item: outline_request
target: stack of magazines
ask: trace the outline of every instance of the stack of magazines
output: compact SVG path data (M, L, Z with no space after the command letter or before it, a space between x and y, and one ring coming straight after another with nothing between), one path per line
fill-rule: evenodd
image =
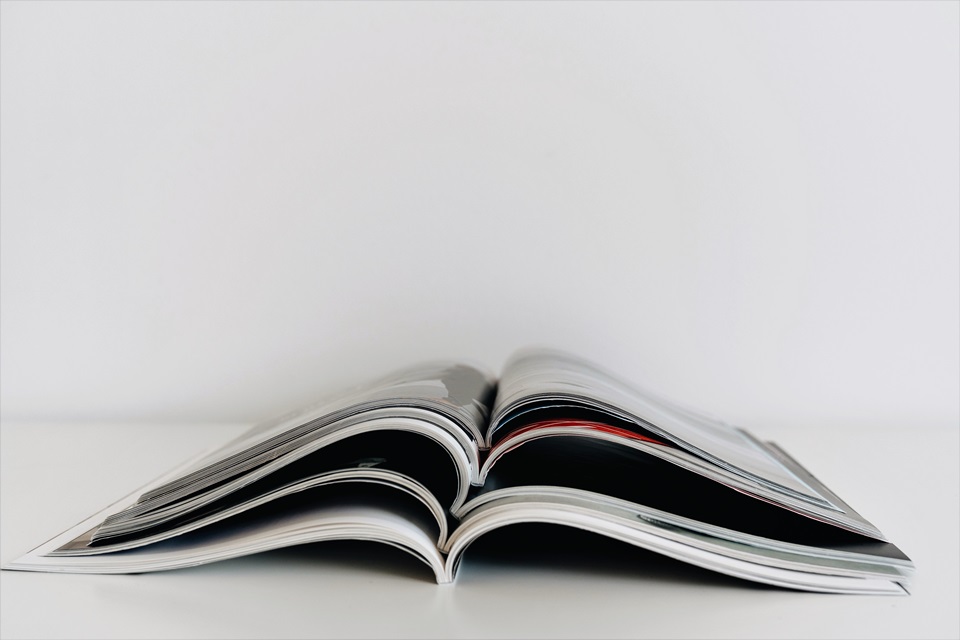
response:
M557 350L527 349L511 357L498 380L479 367L456 361L415 366L255 427L213 451L187 463L4 567L17 570L86 573L136 573L183 568L287 546L337 539L366 540L393 545L421 559L441 583L451 583L472 542L492 530L524 523L547 523L586 530L732 576L786 588L837 593L906 594L915 566L878 530L780 448L738 428L632 386L594 364Z

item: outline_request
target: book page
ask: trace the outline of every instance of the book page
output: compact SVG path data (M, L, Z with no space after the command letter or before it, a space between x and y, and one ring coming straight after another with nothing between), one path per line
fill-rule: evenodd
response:
M139 501L162 504L168 501L165 496L173 496L187 489L195 491L244 473L260 464L289 452L315 436L318 431L337 422L382 408L411 408L429 411L438 416L437 425L460 431L459 436L478 442L482 439L494 387L494 380L489 374L477 368L458 363L434 363L411 367L345 393L334 399L296 411L258 425L213 453L170 482L143 495Z
M490 425L486 436L487 444L493 443L534 420L538 410L558 408L550 417L562 414L565 408L588 409L615 422L619 426L632 426L641 435L663 438L713 463L824 506L832 506L831 502L772 456L745 431L630 385L594 364L558 351L542 349L528 349L519 352L509 361L502 375Z

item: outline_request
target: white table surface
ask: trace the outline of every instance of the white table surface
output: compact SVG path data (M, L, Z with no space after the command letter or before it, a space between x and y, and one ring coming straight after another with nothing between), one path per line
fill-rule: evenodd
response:
M402 552L374 543L323 543L304 549L284 550L187 570L130 576L86 576L0 571L0 635L4 638L242 638L353 637L553 637L960 638L960 433L955 429L754 429L755 433L780 443L822 480L878 526L916 562L919 571L913 595L906 597L820 595L760 587L630 549L622 561L610 560L610 545L505 554L468 552L455 586L436 586L428 569ZM1 556L4 563L60 532L185 459L241 430L242 425L133 425L3 424L0 430Z

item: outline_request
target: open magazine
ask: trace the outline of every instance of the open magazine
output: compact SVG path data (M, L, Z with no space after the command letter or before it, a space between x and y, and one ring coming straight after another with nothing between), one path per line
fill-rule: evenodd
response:
M461 363L437 363L410 368L318 404L265 423L159 479L4 567L17 570L87 573L134 573L181 568L287 546L336 539L370 540L394 545L420 558L433 570L439 583L453 583L461 560L473 540L492 530L523 523L552 523L594 532L729 575L788 588L837 593L906 594L915 566L878 530L773 443L627 384L603 369L565 353L540 349L520 351L509 360L498 381L477 367Z

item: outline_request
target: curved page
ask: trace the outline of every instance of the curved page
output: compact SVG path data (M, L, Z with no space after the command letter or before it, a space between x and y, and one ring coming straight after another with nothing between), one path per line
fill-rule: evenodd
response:
M332 471L287 483L265 491L239 492L200 511L136 535L120 536L102 544L93 544L92 539L94 528L51 552L50 556L67 556L96 555L127 550L157 543L199 529L272 503L274 512L277 508L298 510L306 503L316 504L343 503L348 495L360 505L368 498L363 492L337 486L343 484L358 486L375 484L406 493L422 503L434 522L423 521L423 528L430 527L436 538L436 546L442 547L448 535L448 523L445 510L429 491L420 483L406 475L389 470L362 466L357 468Z
M77 532L91 529L99 514L4 567L15 570L76 573L135 573L183 568L294 545L330 540L370 540L397 546L423 560L433 571L439 582L444 579L444 561L437 548L437 522L420 500L395 488L381 487L381 491L352 491L330 500L295 499L291 496L159 542L136 548L93 555L54 555L55 550L76 537Z
M333 398L258 425L205 458L180 475L141 496L138 502L154 505L168 504L188 492L204 489L224 480L241 474L300 446L325 427L349 418L363 419L365 413L381 409L394 410L396 415L403 415L402 408L417 409L436 417L435 424L475 443L481 441L495 380L487 373L478 368L458 363L440 363L411 367ZM116 514L114 519L123 519L125 514Z
M682 561L732 576L788 588L822 592L905 595L912 566L898 561L891 561L882 554L834 552L832 556L818 555L803 547L788 545L766 546L755 538L743 540L733 536L726 537L683 526L684 522L662 512L638 509L634 505L614 504L588 492L557 493L550 487L530 487L522 494L506 490L472 509L448 541L446 580L453 580L464 553L472 542L487 532L513 524L548 523L580 528L645 548Z
M441 501L451 500L454 507L462 504L473 475L477 474L478 454L476 447L436 424L436 417L423 410L409 409L381 409L344 419L302 438L298 445L256 466L240 471L230 471L199 487L188 485L166 495L164 500L145 500L141 498L126 508L107 517L94 535L94 540L101 540L153 526L199 508L230 493L244 488L270 475L311 475L322 469L340 468L356 457L380 456L388 459L391 467L409 473L426 484ZM424 460L425 455L438 449L435 445L439 445L441 460ZM399 437L423 442L401 445L395 442ZM451 468L450 460L453 464L453 474L445 473ZM345 455L341 451L345 446L349 449Z
M628 384L612 374L586 361L558 351L528 349L520 352L509 361L501 378L490 426L485 437L485 445L490 446L530 422L541 420L543 410L550 411L548 418L563 417L571 411L587 409L617 421L641 434L665 440L730 471L825 507L835 507L828 498L806 483L767 451L747 432L706 416Z
M541 482L562 472L567 476L556 480L562 484L575 481L580 477L569 470L570 463L576 466L592 456L600 469L608 460L615 468L631 464L631 476L608 482L603 490L616 493L625 491L650 466L646 457L653 456L677 466L678 470L666 468L656 478L664 486L672 486L665 495L675 495L684 501L690 500L690 492L681 489L689 483L682 474L677 478L679 468L758 499L775 503L793 512L864 535L883 540L883 535L876 527L847 505L772 443L765 444L774 455L823 495L828 496L837 507L825 508L755 483L677 447L618 427L586 420L554 420L535 423L513 431L491 449L481 469L480 477L482 484L501 459L510 458L509 468L517 457L522 465L529 450L552 451L553 462L536 456L526 464L530 482ZM642 502L652 498L648 495L634 491L632 499ZM552 439L547 446L541 441L546 438ZM598 478L606 477L608 473L594 474ZM529 467L547 468L538 472ZM717 493L708 487L705 494Z

